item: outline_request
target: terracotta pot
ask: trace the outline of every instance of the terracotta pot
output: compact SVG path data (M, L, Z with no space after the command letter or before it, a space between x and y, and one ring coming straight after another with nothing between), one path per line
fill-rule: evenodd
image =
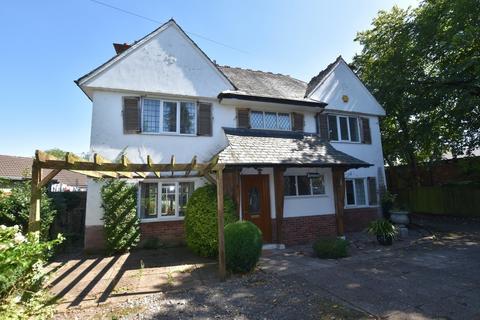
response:
M409 212L407 211L390 211L390 219L394 224L403 225L408 225L409 223Z

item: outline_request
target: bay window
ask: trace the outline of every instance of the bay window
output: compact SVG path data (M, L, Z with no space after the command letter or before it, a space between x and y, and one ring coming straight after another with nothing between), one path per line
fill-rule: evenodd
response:
M194 181L177 181L175 182L156 182L140 183L140 213L139 215L142 220L159 220L171 218L180 218L184 217L187 203L194 190Z
M165 133L188 134L196 134L196 122L197 114L196 105L194 102L180 101L168 101L156 99L146 99L142 99L142 132L149 133Z
M284 196L301 196L324 195L325 193L325 183L323 175L316 175L310 177L306 175L300 175L296 176L284 176Z
M359 121L357 117L352 117L337 115L328 115L329 139L333 141L361 142L360 141Z

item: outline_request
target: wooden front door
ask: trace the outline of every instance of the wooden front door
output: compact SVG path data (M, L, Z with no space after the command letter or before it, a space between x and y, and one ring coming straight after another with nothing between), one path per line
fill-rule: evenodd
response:
M264 242L272 242L271 223L270 201L269 188L269 184L268 175L262 175L243 175L241 179L242 187L242 207L243 219L250 221L259 227L262 232Z

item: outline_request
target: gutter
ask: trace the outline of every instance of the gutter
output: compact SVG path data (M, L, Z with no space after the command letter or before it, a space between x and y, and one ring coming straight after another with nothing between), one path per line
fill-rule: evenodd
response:
M328 103L311 101L289 99L281 98L270 97L250 95L239 94L230 92L226 92L224 93L220 93L217 97L221 103L222 99L235 99L247 101L253 101L275 103L301 106L303 106L324 108Z

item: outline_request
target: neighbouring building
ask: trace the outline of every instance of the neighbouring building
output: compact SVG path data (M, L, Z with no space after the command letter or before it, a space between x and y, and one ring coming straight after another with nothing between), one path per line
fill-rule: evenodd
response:
M20 182L31 179L31 173L33 158L5 155L0 155L0 191L7 193L10 191L14 184ZM48 186L50 192L69 192L86 191L87 187L87 179L85 175L65 170L64 170L57 174L50 184ZM45 169L45 174L48 174L51 170Z
M290 245L308 242L320 236L334 236L340 232L359 230L379 214L379 191L385 185L384 168L379 122L385 111L341 57L337 59L307 83L286 75L219 65L212 61L188 36L173 19L131 45L115 44L116 56L76 81L78 85L92 102L91 152L113 160L123 153L133 162L146 162L147 154L152 156L154 162L169 162L172 154L178 163L189 163L195 154L200 162L207 162L216 155L225 166L224 189L236 202L239 217L254 222L262 230L265 243L279 242ZM209 182L201 177L184 178L156 177L152 175L139 182L139 201L138 210L143 238L156 237L165 242L182 242L184 235L183 219L187 201L193 190ZM102 246L102 215L100 191L101 183L88 179L85 245L88 249Z

